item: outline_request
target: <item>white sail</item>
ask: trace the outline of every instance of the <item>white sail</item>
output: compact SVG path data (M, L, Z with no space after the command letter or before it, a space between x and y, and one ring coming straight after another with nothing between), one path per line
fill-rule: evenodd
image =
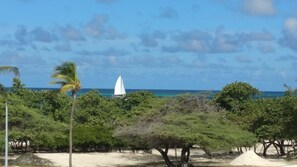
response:
M120 76L119 76L115 85L114 94L116 96L122 96L126 95L126 93L122 77Z

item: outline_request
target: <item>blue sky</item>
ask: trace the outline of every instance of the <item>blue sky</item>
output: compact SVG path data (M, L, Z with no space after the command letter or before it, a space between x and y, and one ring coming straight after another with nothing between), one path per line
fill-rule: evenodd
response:
M131 89L173 89L218 90L230 83L237 81L247 82L261 90L283 91L285 84L295 88L297 84L297 1L293 0L180 0L86 0L82 1L64 0L2 0L0 4L0 64L20 67L21 79L28 87L57 87L49 84L54 67L66 61L72 61L76 63L83 88L113 88L118 75L123 75L126 88ZM0 82L7 86L11 85L11 74L1 74Z

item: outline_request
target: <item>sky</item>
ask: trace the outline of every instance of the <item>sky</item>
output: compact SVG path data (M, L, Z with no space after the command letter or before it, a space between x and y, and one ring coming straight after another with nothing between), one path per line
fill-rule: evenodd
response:
M77 66L77 71L83 88L113 88L118 76L122 74L126 89L174 89L197 90L219 90L228 84L238 81L245 82L262 91L284 91L284 84L293 88L297 88L297 0L291 0L130 0L0 0L0 65L16 66L20 70L22 82L28 87L59 87L49 84L55 67L67 61L74 62ZM11 86L12 74L0 74L0 82L7 86Z

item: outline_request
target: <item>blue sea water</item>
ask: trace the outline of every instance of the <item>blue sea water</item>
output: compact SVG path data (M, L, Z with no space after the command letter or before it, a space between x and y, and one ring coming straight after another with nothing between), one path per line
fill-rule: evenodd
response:
M180 95L185 94L191 94L204 96L208 97L212 97L220 91L216 90L175 90L155 89L126 89L126 93L128 94L132 92L141 91L147 91L151 92L155 95L161 97L171 97ZM98 90L101 95L107 97L112 97L114 92L114 90L112 89L94 89L88 88L86 89L81 89L78 94L79 95L81 95L88 92L92 90ZM256 97L261 98L271 98L280 97L284 96L284 92L280 91L263 91ZM30 89L38 91L43 90L56 90L58 89L50 88L30 88Z

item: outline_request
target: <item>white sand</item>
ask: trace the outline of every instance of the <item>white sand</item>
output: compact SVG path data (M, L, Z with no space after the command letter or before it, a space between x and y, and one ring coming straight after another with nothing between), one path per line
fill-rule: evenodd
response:
M270 167L277 166L284 166L287 164L280 162L273 162L266 159L260 157L256 154L255 154L253 150L251 150L244 153L232 161L231 160L230 165L235 166L263 166L261 167L270 166Z
M137 164L153 162L158 160L158 157L154 155L143 153L121 153L113 152L111 153L73 153L73 162L72 160L73 167L106 167L122 165L135 165ZM69 154L67 153L38 153L34 155L36 155L42 158L47 159L53 162L55 167L56 166L63 167L68 167L69 161Z
M117 152L103 153L73 153L73 167L115 167L127 165L138 165L155 162L161 162L161 165L164 161L161 155L154 149L152 154L150 154L141 152L137 153L126 152L122 153ZM283 160L268 160L260 157L252 151L247 151L235 159L230 163L230 166L258 166L265 167L269 166L288 167L297 167L296 163L287 163ZM38 153L34 155L47 159L53 162L55 167L68 167L68 163L69 157L68 153ZM194 149L191 152L191 162L199 162L199 164L203 164L203 162L206 162L218 165L219 164L227 166L230 161L231 160L214 158L213 159L204 158L196 155L204 155L203 151ZM173 158L175 154L174 149L169 150L169 155ZM180 149L177 149L178 155L180 155Z

